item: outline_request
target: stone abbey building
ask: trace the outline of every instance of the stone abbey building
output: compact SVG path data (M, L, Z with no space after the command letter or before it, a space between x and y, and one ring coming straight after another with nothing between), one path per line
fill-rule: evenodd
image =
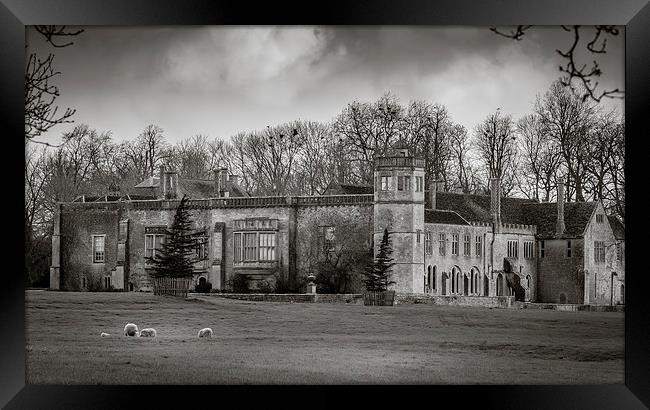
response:
M428 190L424 185L424 160L409 155L408 150L397 149L391 156L376 158L374 186L333 185L323 196L271 197L249 197L239 185L237 176L228 174L226 169L216 170L214 180L181 179L175 172L161 169L159 176L150 178L138 185L128 195L115 192L102 197L81 197L73 202L58 204L52 244L51 288L82 290L109 288L131 291L151 290L150 269L144 256L153 256L164 239L163 230L170 225L181 197L188 194L188 206L197 227L206 228L205 244L195 250L202 261L196 264L195 282L209 281L215 290L230 290L235 275L243 275L253 284L278 274L289 283L298 284L312 269L314 258L333 249L365 252L369 259L376 252L385 228L389 230L396 264L392 269L397 293L412 294L486 296L514 295L520 300L543 302L600 305L623 304L625 299L624 228L619 220L606 214L600 202L564 202L563 184L558 185L558 203L541 203L535 200L501 197L498 179L491 180L490 195L472 195L439 191L434 182Z

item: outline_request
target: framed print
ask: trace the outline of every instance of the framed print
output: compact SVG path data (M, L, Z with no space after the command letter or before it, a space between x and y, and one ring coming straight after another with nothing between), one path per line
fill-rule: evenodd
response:
M187 406L220 404L224 400L260 404L327 400L331 404L359 397L362 403L388 397L434 405L443 397L462 404L501 408L643 408L650 406L647 289L639 251L643 118L648 105L647 62L650 8L645 1L546 3L506 1L472 2L334 2L312 5L226 2L99 2L2 0L0 46L7 177L24 168L24 265L13 269L19 241L7 240L3 303L2 384L0 402L8 408L107 408L164 403L175 396ZM24 129L25 147L18 147L18 130ZM25 162L8 152L24 150Z

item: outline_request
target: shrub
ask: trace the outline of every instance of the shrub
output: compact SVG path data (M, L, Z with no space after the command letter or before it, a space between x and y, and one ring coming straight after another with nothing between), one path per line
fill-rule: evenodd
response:
M249 293L250 290L248 280L246 276L239 274L235 274L233 278L229 281L231 282L230 286L234 293Z
M273 291L276 293L294 293L295 289L291 288L288 280L286 280L281 270L277 269L273 275L275 280L274 283L274 287Z
M258 291L265 294L272 293L273 291L273 287L269 282L268 280L264 280L258 283Z

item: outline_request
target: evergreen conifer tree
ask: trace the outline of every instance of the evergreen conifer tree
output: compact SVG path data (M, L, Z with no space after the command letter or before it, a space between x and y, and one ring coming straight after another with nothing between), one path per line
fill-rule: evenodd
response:
M364 273L364 282L367 291L371 292L376 291L386 291L389 285L396 283L390 280L392 272L392 268L394 265L392 256L392 246L390 240L388 229L385 228L378 254L373 262Z
M200 260L195 253L196 248L201 244L200 238L204 236L205 231L196 231L192 229L192 223L189 212L186 207L187 197L188 196L184 195L176 211L171 227L165 230L166 237L161 249L157 249L155 257L147 259L153 264L153 277L191 277L195 272L193 264Z

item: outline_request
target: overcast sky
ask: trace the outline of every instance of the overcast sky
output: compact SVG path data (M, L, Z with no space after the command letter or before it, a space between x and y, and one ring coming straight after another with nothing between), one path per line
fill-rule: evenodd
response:
M256 130L296 119L330 121L351 101L371 102L390 90L404 104L417 99L446 105L454 121L463 125L471 132L480 121L499 107L516 118L531 111L536 94L544 92L559 75L558 66L563 62L554 50L569 48L572 36L558 27L532 28L520 42L495 35L485 27L371 27L174 26L170 27L86 27L84 33L74 38L74 46L53 49L30 29L27 34L29 50L44 56L54 52L56 69L61 72L56 81L61 93L58 106L76 108L75 123L56 126L39 140L58 143L62 133L83 122L100 131L111 131L116 141L135 138L147 124L159 125L170 143L198 134L225 139L238 132ZM604 73L599 83L604 89L624 88L624 37L623 33L608 41L607 54L597 56ZM604 103L623 112L623 100L608 100Z

